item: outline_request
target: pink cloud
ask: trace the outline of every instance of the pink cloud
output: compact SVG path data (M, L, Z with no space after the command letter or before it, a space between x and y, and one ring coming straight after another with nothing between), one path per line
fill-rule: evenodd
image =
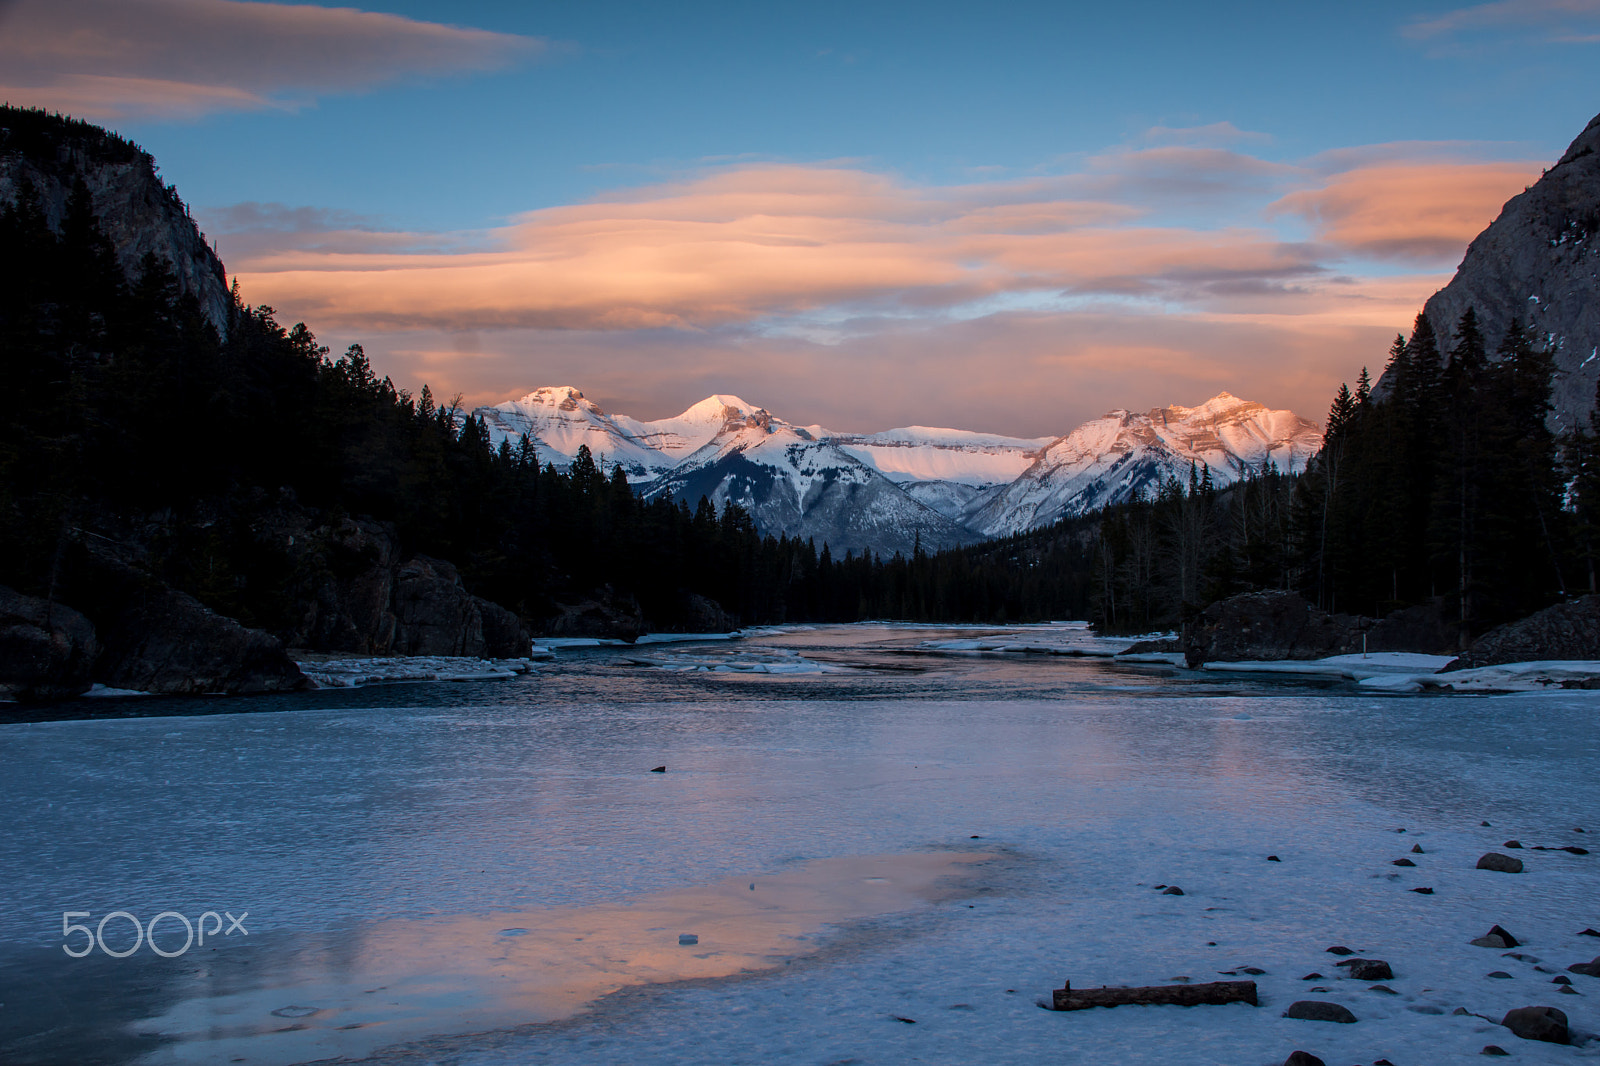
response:
M1320 239L1363 255L1422 262L1449 261L1459 256L1469 241L1495 218L1505 201L1539 178L1539 164L1529 162L1481 163L1444 162L1394 163L1361 167L1334 175L1323 187L1292 192L1271 205L1271 212L1304 216L1312 223Z
M1523 31L1537 29L1547 31L1547 40L1585 40L1585 36L1569 36L1573 25L1593 25L1600 17L1600 0L1499 0L1457 9L1436 17L1413 22L1401 31L1408 37L1426 39L1503 26Z
M17 0L0 9L0 97L14 104L46 107L102 119L142 116L190 117L219 110L297 107L321 93L358 90L409 76L492 69L547 50L551 45L537 39L433 23L351 8L225 0Z

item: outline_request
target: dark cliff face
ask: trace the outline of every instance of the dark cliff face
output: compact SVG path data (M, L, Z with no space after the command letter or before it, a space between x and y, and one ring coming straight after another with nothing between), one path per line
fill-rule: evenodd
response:
M1597 116L1539 181L1506 204L1498 218L1471 243L1453 280L1427 302L1424 311L1447 350L1453 340L1456 325L1468 307L1474 308L1491 353L1514 318L1533 327L1539 337L1552 339L1560 345L1555 358L1552 428L1559 431L1587 425L1600 375L1600 191L1600 120Z
M226 331L230 302L224 267L199 230L175 190L161 182L151 156L127 140L93 126L37 111L0 107L0 202L14 202L30 183L51 229L60 234L75 176L83 179L101 228L114 247L118 263L130 278L135 275L144 256L151 252L170 263L183 293L193 295L208 318L219 331Z

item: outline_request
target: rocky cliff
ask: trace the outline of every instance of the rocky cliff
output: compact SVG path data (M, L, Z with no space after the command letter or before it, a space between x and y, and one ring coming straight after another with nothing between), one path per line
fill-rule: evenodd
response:
M153 253L172 266L182 293L194 296L206 316L220 332L227 329L230 300L224 268L173 187L161 182L152 157L128 140L86 123L60 120L40 112L5 107L0 113L0 201L12 203L32 195L53 231L60 233L76 179L83 180L102 228L126 276L134 277L145 254Z
M1557 431L1587 424L1600 376L1600 201L1600 120L1595 118L1540 180L1506 204L1498 218L1471 243L1452 281L1427 301L1424 311L1447 350L1465 309L1472 307L1492 353L1514 318L1531 326L1556 345L1552 424ZM1386 392L1389 382L1380 379L1379 394Z

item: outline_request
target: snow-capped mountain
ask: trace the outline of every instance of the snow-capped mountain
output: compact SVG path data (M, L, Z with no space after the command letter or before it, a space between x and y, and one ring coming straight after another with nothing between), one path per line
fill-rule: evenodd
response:
M1084 424L1048 446L1016 480L984 501L966 522L968 528L990 537L1017 533L1129 499L1137 490L1153 491L1169 476L1186 480L1191 462L1210 468L1213 483L1219 488L1271 463L1286 473L1301 469L1322 445L1321 429L1287 409L1274 411L1223 392L1197 407L1170 406L1139 414L1120 409Z
M798 427L732 395L712 395L675 417L646 422L607 413L572 387L538 388L518 400L478 409L495 443L527 435L541 462L565 468L583 444L606 466L621 465L641 494L695 503L704 495L720 507L730 500L748 509L763 532L813 538L836 551L908 552L917 540L931 550L1032 529L1152 490L1170 475L1186 480L1191 462L1208 467L1219 488L1270 462L1285 471L1300 470L1322 444L1319 427L1289 411L1278 411L1222 393L1194 408L1175 406L1140 413L1113 411L1058 438L1026 438L916 426L869 434L838 434L818 426Z
M758 409L739 419L730 419L715 438L682 460L675 470L643 491L649 497L667 496L692 503L705 495L720 509L728 500L748 509L759 528L828 544L836 554L847 551L909 554L918 541L929 550L955 546L978 538L941 513L915 500L877 470L828 439L821 439L810 429L793 426Z

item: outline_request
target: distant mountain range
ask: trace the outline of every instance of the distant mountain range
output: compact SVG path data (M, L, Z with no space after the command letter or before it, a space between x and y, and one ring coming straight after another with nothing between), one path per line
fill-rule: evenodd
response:
M674 418L646 422L605 412L572 386L538 388L517 400L477 409L495 443L528 437L540 460L565 469L583 444L606 466L621 465L642 496L696 502L704 495L719 507L730 500L748 509L762 531L827 542L834 552L909 552L916 543L932 551L1042 526L1156 489L1169 476L1187 480L1191 464L1208 469L1218 487L1272 464L1282 471L1300 470L1321 445L1321 429L1300 416L1222 393L1195 408L1174 406L1138 413L1117 409L1060 437L1020 438L960 430L915 426L864 435L791 424L733 395L712 395Z

